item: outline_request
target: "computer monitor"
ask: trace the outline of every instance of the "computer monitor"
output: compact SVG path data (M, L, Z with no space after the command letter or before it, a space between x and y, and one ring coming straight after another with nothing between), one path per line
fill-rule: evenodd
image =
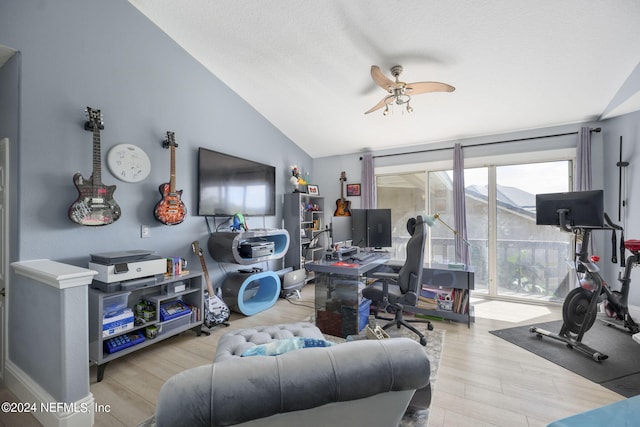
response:
M391 209L352 209L352 245L369 248L375 248L392 247L392 241Z
M603 190L593 190L589 191L582 191L558 193L536 194L536 225L548 225L561 226L560 221L560 215L562 214L564 218L564 222L567 227L590 228L604 228L604 211Z
M352 246L367 247L367 243L368 239L367 234L367 209L351 209L352 227Z
M333 216L331 224L331 233L332 243L344 242L352 240L352 218L348 216Z

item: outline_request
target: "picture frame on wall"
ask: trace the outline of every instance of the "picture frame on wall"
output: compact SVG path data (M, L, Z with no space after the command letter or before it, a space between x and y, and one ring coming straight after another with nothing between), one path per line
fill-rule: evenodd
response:
M347 184L347 195L348 197L353 196L361 196L361 184L359 183L357 184Z
M308 186L307 184L307 192L309 195L313 195L315 196L319 195L319 188L317 185L313 185L309 184Z

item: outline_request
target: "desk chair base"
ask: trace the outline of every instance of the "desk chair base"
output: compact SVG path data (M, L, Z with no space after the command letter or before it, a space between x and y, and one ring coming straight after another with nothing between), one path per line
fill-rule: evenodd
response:
M374 309L374 316L376 319L389 321L381 327L384 331L395 325L399 329L403 326L415 333L420 339L419 341L421 345L426 346L427 342L426 337L416 328L409 323L427 323L427 330L433 330L434 328L432 323L426 319L414 319L408 320L403 318L403 307L398 304L389 304L386 308L391 308L395 310L395 314L393 319L378 316L377 309Z

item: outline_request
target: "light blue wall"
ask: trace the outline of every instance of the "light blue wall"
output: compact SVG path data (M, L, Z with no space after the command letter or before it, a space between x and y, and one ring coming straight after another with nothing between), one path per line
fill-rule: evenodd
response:
M125 0L29 0L0 2L0 44L17 50L20 61L7 64L0 74L0 137L10 135L16 157L12 164L12 178L19 187L10 209L16 223L12 261L46 258L86 267L90 253L132 249L151 249L163 256L183 256L196 269L200 264L191 251L191 241L198 240L205 249L208 231L204 219L194 215L197 208L197 149L201 146L274 165L277 169L277 197L280 202L284 192L289 190L290 164L297 164L305 170L312 170L310 157L182 49ZM110 174L104 162L102 177L105 184L117 184L115 199L122 209L123 217L113 224L102 227L85 227L74 224L67 218L67 210L78 195L71 178L78 171L88 178L92 171L92 134L83 129L84 109L88 106L102 110L106 129L101 134L103 159L111 146L120 143L136 144L146 151L152 162L152 172L144 182L135 184L118 181ZM57 399L70 400L83 395L84 390L71 382L62 384L52 379L40 363L51 352L51 367L64 365L65 356L47 336L46 323L60 323L55 310L48 310L46 319L39 315L32 296L44 303L45 292L12 273L11 284L20 291L10 294L9 335L10 359ZM183 199L190 213L185 222L176 226L165 226L154 220L153 209L160 197L158 186L169 180L169 151L161 148L167 130L174 131L179 147L176 151L177 188L184 190ZM249 218L249 227L281 227L282 204L278 203L276 217ZM224 271L207 255L213 281L219 281ZM151 238L140 239L140 224L151 224Z
M605 203L610 216L616 223L618 219L618 204L619 170L617 166L620 156L620 137L624 138L622 156L623 161L629 162L626 172L628 179L627 205L622 214L625 230L625 239L640 239L640 221L638 221L640 210L640 161L640 111L603 121L604 156L603 160L605 188ZM601 262L606 280L614 286L620 287L616 279L619 271L624 270L605 261L611 259L611 252L610 245L606 245L606 255L602 257L605 262ZM629 304L640 307L640 273L637 268L632 271ZM608 242L611 236L607 233L606 238Z

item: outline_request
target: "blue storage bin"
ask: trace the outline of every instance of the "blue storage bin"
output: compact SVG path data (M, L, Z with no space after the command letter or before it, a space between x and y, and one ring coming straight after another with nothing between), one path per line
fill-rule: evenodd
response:
M364 298L359 305L359 327L358 331L362 331L367 325L370 311L371 300Z
M191 311L189 307L180 300L165 303L160 306L160 320L163 321L171 320L183 316L190 315Z

